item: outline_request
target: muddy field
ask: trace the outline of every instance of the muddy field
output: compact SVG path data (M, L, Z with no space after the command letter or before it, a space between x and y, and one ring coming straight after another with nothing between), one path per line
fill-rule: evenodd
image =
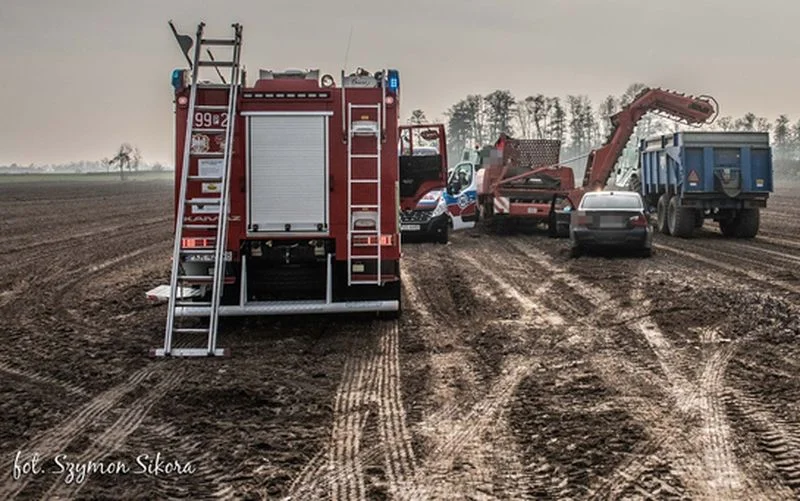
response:
M449 245L419 244L404 246L404 315L398 322L361 318L263 318L227 322L218 344L233 353L226 359L166 360L148 358L147 352L162 343L166 307L147 303L143 292L168 281L171 246L171 186L165 183L133 181L124 183L0 185L0 309L3 348L0 353L0 499L153 499L171 497L191 499L796 499L800 494L800 198L787 189L775 195L762 215L762 233L752 242L724 240L710 223L693 241L657 236L653 258L597 256L568 259L567 242L536 234L490 237L474 232L458 233ZM131 471L71 477L54 462L58 455L63 468L91 460L128 465ZM136 457L150 465L158 453L166 463L179 462L184 470L142 476ZM36 453L42 473L25 473L22 467Z

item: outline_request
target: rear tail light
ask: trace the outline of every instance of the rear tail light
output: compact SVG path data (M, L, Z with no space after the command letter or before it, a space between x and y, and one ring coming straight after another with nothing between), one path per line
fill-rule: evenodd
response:
M631 217L629 221L630 226L635 227L647 227L648 223L647 218L643 214L639 214L639 215Z
M211 238L181 238L181 247L186 249L191 248L197 248L212 247L215 243L215 239Z
M586 226L591 223L591 218L583 212L576 212L575 215L575 220L577 225L582 226Z

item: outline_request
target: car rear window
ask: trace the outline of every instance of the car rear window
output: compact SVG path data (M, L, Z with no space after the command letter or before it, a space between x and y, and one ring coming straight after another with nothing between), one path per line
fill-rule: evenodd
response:
M583 208L588 209L638 209L643 208L639 197L628 195L608 195L606 196L589 196L584 199Z

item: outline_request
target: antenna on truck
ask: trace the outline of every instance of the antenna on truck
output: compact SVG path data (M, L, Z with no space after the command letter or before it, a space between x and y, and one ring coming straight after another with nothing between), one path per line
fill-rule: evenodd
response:
M351 25L348 38L344 60L343 69L345 69L346 71L348 61L351 44L353 31L353 26L351 23Z
M171 19L169 25L189 65L189 69L193 69L193 64L192 60L189 56L189 53L193 45L193 40L190 36L184 35L179 34L176 29Z

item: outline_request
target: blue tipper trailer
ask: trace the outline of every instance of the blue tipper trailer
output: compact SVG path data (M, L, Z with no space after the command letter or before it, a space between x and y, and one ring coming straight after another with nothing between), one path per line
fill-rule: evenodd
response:
M727 237L740 238L754 238L759 231L759 208L765 208L769 195L773 190L772 156L768 133L754 132L713 132L683 131L642 140L639 146L639 177L635 181L649 206L657 208L658 229L664 234L687 238L708 219L718 222L722 234Z

